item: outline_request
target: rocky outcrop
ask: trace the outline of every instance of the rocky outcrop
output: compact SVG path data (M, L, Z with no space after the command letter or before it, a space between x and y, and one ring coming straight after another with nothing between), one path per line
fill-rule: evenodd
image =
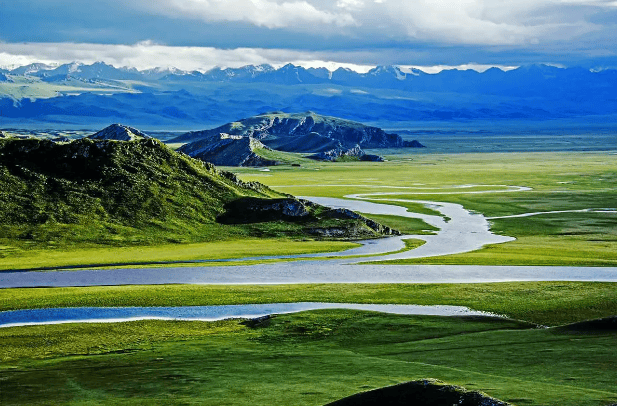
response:
M6 132L0 131L0 139L8 138L9 137L8 134L4 133Z
M265 113L235 122L229 123L211 130L186 133L169 142L194 142L216 134L225 133L232 135L250 136L261 141L266 145L276 149L284 144L293 145L295 139L311 134L315 134L325 139L338 141L346 148L350 148L357 144L362 148L372 148L413 147L418 144L405 141L397 134L386 133L384 130L352 121L333 117L319 115L309 111L305 113L297 113L293 114L280 112ZM286 149L291 152L308 152L299 144L298 149ZM320 152L316 148L315 150L309 152Z
M338 148L322 152L308 156L308 158L317 160L330 161L335 161L341 158L346 157L357 157L359 158L365 155L364 151L357 144L353 147L348 149Z
M235 200L224 207L227 211L216 220L225 224L241 224L263 222L278 220L284 220L288 221L302 219L310 215L309 208L301 201L294 198L272 199L249 198Z
M276 161L264 159L254 151L261 149L270 150L259 141L249 137L232 135L224 133L216 134L204 139L183 146L177 150L190 156L213 164L219 166L266 166L277 165Z
M417 380L361 393L330 403L325 406L380 406L384 405L393 406L443 406L447 405L470 406L511 406L510 404L476 391L469 391L464 388L452 385L448 385L440 381L432 379Z
M337 209L329 209L327 215L329 217L335 219L350 219L357 220L360 224L364 225L377 234L389 236L402 235L399 231L383 225L361 215L348 209L339 208ZM345 229L334 227L329 228L313 228L306 230L311 234L318 235L322 237L348 237L350 233L359 236L363 234L362 227L355 229ZM303 200L304 203L316 205L314 203Z
M225 212L216 219L223 224L245 224L278 221L294 222L303 224L303 229L306 233L323 238L346 239L357 239L372 238L380 236L400 235L399 231L389 228L350 210L344 209L333 209L305 200L292 197L276 199L266 199L246 197L228 203L225 207Z
M151 138L151 137L144 133L132 127L127 126L119 124L113 124L96 133L89 136L88 138L98 140L106 140L129 141Z
M64 136L58 136L60 137L55 137L50 139L52 142L57 143L64 143L71 142L72 140L71 138Z

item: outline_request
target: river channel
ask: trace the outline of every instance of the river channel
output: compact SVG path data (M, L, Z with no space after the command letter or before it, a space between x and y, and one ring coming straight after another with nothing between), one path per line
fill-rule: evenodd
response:
M391 237L363 242L361 247L337 253L263 258L303 259L297 261L262 264L233 266L217 265L191 267L168 265L156 267L140 267L117 269L96 269L46 272L26 271L0 271L0 288L159 284L286 284L309 283L468 283L518 281L617 281L617 267L510 266L402 265L358 264L358 262L425 257L467 252L478 249L485 245L513 241L512 237L491 234L489 220L480 213L471 213L459 204L410 200L412 202L426 204L442 215L428 215L409 212L404 207L358 200L317 197L307 197L312 201L329 206L345 208L369 214L382 214L418 218L440 229L435 235L418 235ZM404 238L415 238L425 240L425 244L416 249L392 254L386 254L404 248ZM375 255L361 258L339 258L350 255ZM325 259L325 255L336 258Z

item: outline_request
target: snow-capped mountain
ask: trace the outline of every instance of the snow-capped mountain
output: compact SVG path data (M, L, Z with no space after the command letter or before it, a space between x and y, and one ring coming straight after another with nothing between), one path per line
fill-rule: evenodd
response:
M33 64L1 73L0 81L23 81L25 88L16 92L11 85L0 88L0 107L3 120L19 120L32 117L88 121L96 120L154 124L158 123L185 124L206 122L219 123L232 120L241 115L250 116L267 111L312 111L361 121L384 120L520 120L531 119L536 120L606 116L617 116L617 70L609 69L596 71L580 68L562 68L544 65L529 65L506 71L494 67L481 73L474 70L444 70L433 75L417 69L394 66L378 66L363 74L343 67L333 71L323 68L306 68L290 64L277 68L267 65L250 65L239 68L215 68L205 72L162 68L139 71L135 69L119 68L101 62L87 65L77 62L56 67L40 64ZM53 89L59 96L46 99L38 98L47 82L53 82ZM28 95L27 88L31 83L34 90Z

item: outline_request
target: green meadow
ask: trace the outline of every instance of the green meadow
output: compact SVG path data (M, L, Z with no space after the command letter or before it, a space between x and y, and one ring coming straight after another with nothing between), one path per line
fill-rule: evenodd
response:
M356 193L373 202L400 205L411 211L429 214L437 214L432 210L414 202L405 202L400 200L415 200L458 203L469 210L481 213L490 218L536 212L593 209L617 209L617 161L611 152L541 153L501 153L433 155L427 154L388 156L389 161L381 163L351 162L332 164L317 163L301 167L275 167L265 174L248 168L234 168L243 179L260 181L276 190L297 195L342 197ZM490 219L492 231L498 234L516 237L516 241L487 247L471 253L432 258L400 260L395 263L506 265L562 265L615 266L617 262L617 213L606 212L557 213L518 218ZM528 187L530 191L512 191L514 186Z
M281 315L258 321L230 320L213 322L145 321L104 324L70 324L0 328L0 403L4 405L159 405L322 405L355 393L415 379L433 378L483 392L515 405L606 406L617 402L617 360L615 327L611 324L573 324L617 315L617 284L594 282L516 282L482 284L340 284L233 286L207 285L113 286L0 290L0 311L58 307L187 306L313 301L329 302L438 305L458 305L501 315L507 318L403 316L346 310L327 310ZM243 181L256 180L279 192L303 196L340 196L386 192L391 194L364 196L374 202L397 204L422 214L440 214L420 203L394 200L417 200L458 203L490 218L549 210L617 209L617 159L609 153L440 154L392 155L383 163L355 162L320 163L289 156L291 165L274 166L267 173L253 168L231 168ZM398 263L617 266L617 214L606 212L560 213L490 220L492 231L517 239L464 254L402 261ZM230 239L211 234L206 241L160 245L48 247L9 253L0 246L0 269L60 267L72 265L168 262L336 251L355 246L353 242L308 240L284 237L255 238L239 233ZM409 234L433 233L437 230L420 220L374 215L373 219ZM530 191L513 191L512 185L528 187ZM421 244L413 240L408 249Z
M354 393L410 380L432 377L471 389L520 405L606 405L617 400L615 364L614 333L598 332L581 333L571 328L541 329L522 321L467 317L400 316L358 311L330 310L276 316L268 320L247 322L232 320L216 322L148 321L108 324L56 325L1 329L0 336L2 343L2 404L52 404L77 405L100 404L182 405L191 404L227 405L321 405Z

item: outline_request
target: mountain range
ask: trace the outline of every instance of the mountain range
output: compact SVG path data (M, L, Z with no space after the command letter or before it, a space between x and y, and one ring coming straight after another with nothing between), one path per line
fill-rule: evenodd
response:
M610 117L614 121L617 115L617 70L592 71L580 68L562 68L544 65L529 65L506 71L494 67L482 73L471 70L444 70L435 74L393 66L378 66L363 74L342 67L332 72L322 68L306 68L289 64L278 68L266 65L189 72L176 69L153 69L141 71L131 68L119 68L99 62L90 65L75 63L54 67L41 64L34 64L0 72L0 119L5 123L28 122L32 123L49 122L60 124L98 124L113 121L129 122L143 128L160 126L190 128L224 123L241 116L251 116L264 111L311 111L366 122L495 120L519 120L592 119L596 117Z

